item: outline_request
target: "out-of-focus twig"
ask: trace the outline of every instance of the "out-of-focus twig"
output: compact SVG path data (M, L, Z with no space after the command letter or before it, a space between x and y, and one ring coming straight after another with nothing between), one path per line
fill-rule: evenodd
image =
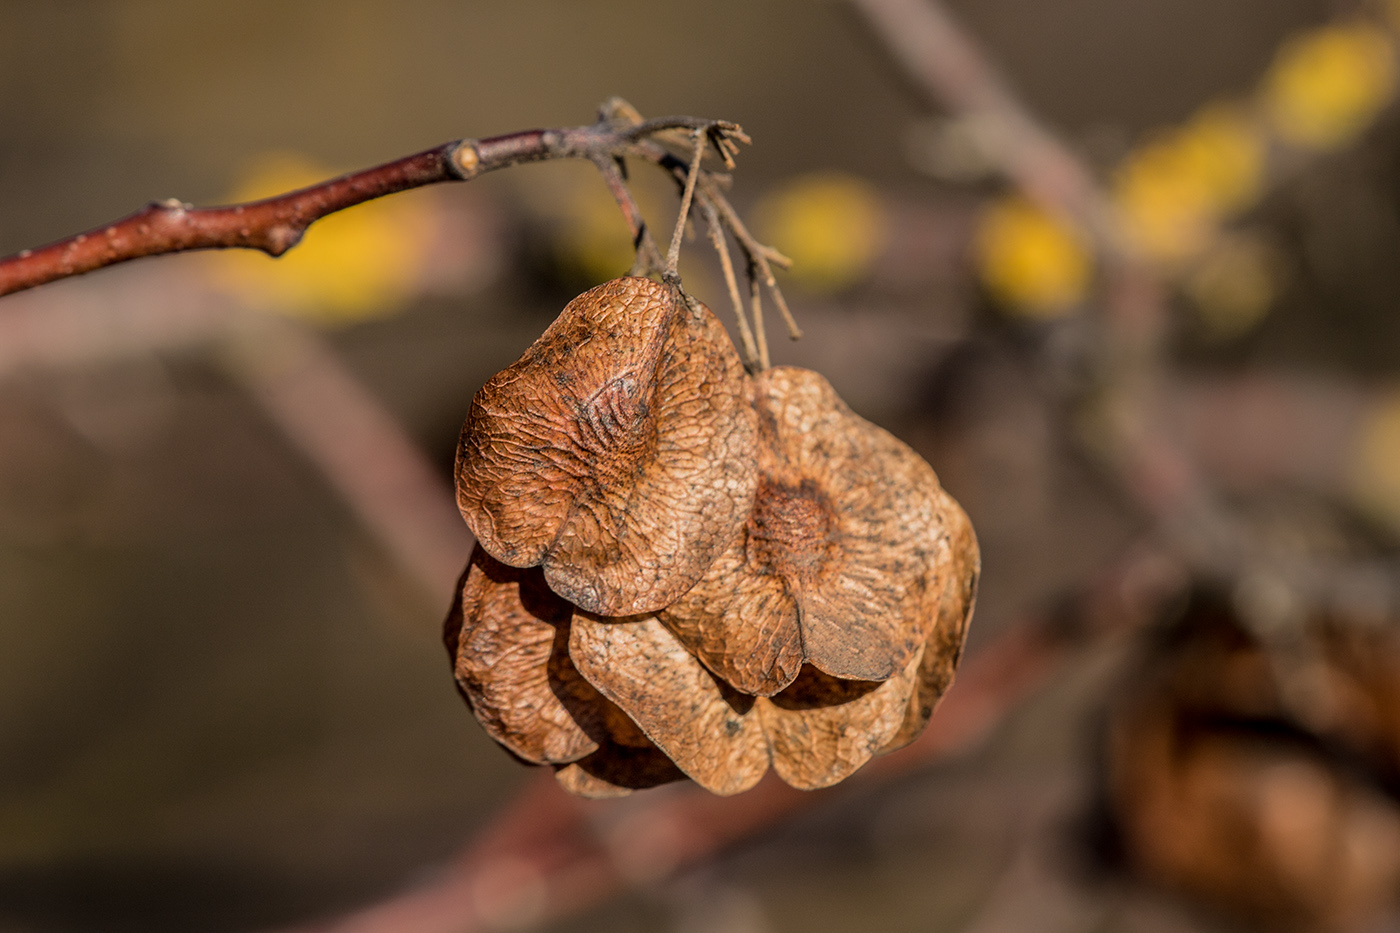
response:
M985 155L1030 196L1050 210L1077 221L1100 241L1101 246L1117 248L1112 212L1082 161L1022 104L973 39L942 4L925 0L851 0L901 67L932 102L968 120Z
M435 596L450 593L470 554L473 539L457 511L450 489L397 421L345 366L334 351L313 331L265 314L245 317L221 342L217 356L303 456L313 463L397 564Z
M1026 194L1092 233L1105 263L1103 313L1097 317L1086 363L1093 376L1090 391L1083 392L1082 381L1053 372L1047 382L1071 413L1067 420L1091 455L1114 475L1118 483L1200 569L1222 576L1242 573L1252 558L1244 535L1188 454L1161 425L1158 409L1163 385L1161 350L1169 312L1168 296L1156 272L1118 237L1113 207L1096 182L1090 169L1021 102L973 37L959 25L940 0L852 0L890 53L932 101L982 129L978 138L987 156Z
M141 353L211 351L261 405L292 446L316 466L361 523L403 571L443 605L471 550L471 537L457 511L450 489L406 432L339 359L321 336L291 321L241 309L211 290L203 278L172 268L134 269L104 282L75 282L56 292L36 292L12 298L0 319L0 378L34 370L90 365Z

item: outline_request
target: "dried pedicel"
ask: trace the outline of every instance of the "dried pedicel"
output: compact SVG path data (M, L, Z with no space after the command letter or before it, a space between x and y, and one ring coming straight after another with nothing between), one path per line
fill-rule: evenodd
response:
M759 414L760 478L751 516L698 583L658 615L662 622L719 677L742 692L770 697L788 686L806 663L835 678L881 682L902 672L929 636L944 606L958 620L929 662L933 667L925 680L951 679L972 605L978 568L977 546L965 513L941 488L931 467L901 441L850 411L818 373L787 367L768 370L755 377L755 406Z
M687 299L678 287L632 276L608 282L575 298L521 359L491 379L476 395L459 444L456 470L458 506L488 554L516 568L541 565L550 588L587 611L613 615L651 612L666 606L698 580L750 513L756 482L754 413L746 398L742 365L722 327L705 306Z

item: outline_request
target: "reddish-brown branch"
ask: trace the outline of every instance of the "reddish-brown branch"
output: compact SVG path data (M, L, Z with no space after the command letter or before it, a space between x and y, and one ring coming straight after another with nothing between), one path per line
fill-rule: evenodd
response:
M680 127L703 129L726 140L746 138L734 124L689 117L665 117L639 124L606 116L597 123L581 127L529 130L481 140L464 139L281 196L245 204L198 209L173 199L159 202L110 224L43 247L0 258L0 296L145 256L202 249L251 247L277 257L296 244L310 225L324 216L384 195L442 182L469 180L487 172L523 162L562 158L586 158L597 162L635 155L657 162L666 152L658 146L644 146L648 135Z
M197 209L174 199L154 203L128 217L50 245L0 259L0 294L6 294L144 256L209 248L253 248L277 257L296 244L311 223L329 214L390 193L463 177L458 165L466 141L459 141L278 197L241 205Z

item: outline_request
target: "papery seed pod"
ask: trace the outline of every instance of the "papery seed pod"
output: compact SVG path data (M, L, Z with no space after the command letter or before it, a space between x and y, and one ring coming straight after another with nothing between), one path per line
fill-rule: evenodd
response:
M975 604L980 573L980 554L971 522L961 508L955 505L946 514L952 562L946 570L948 582L944 589L935 624L921 652L916 684L902 726L877 754L887 754L907 745L921 734L943 696L952 684L965 642Z
M515 755L530 763L559 765L561 784L587 796L611 796L683 777L619 708L598 693L576 670L566 651L574 608L547 587L539 568L516 569L495 561L478 545L458 588L456 600L445 624L444 636L460 692L488 734Z
M541 565L550 588L590 612L619 615L656 611L693 586L750 513L756 481L754 413L747 400L742 365L722 326L708 310L673 286L630 276L609 282L576 297L520 360L491 379L475 397L459 443L456 470L458 506L488 554L516 568Z
M738 693L706 669L667 628L653 617L621 621L578 615L570 636L570 654L581 673L628 714L655 744L691 778L714 794L732 795L754 786L771 765L787 783L804 790L827 786L846 778L891 741L903 724L915 687L919 657L913 658L899 675L884 682L842 681L807 666L788 688L773 697L754 697Z
M820 374L783 366L755 377L755 406L759 415L760 479L751 516L697 584L657 616L714 673L741 692L768 697L786 688L806 664L839 679L883 681L904 671L934 629L942 611L950 614L939 646L930 657L922 706L940 697L960 653L979 569L977 544L964 512L941 488L931 467L901 441L850 411Z

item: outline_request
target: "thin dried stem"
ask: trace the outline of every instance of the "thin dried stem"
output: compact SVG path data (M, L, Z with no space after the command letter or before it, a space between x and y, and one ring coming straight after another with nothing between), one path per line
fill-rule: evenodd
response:
M594 163L628 223L636 256L633 266L629 271L629 275L661 274L664 270L664 263L659 249L640 209L626 183L622 168L615 159L604 157L594 158Z
M685 116L669 116L646 120L632 125L623 134L632 139L640 139L656 135L668 130L683 129L710 134L718 134L719 138L735 139L746 144L751 144L751 140L738 124L727 121L710 120Z
M752 371L755 364L767 369L766 356L762 349L763 344L755 345L754 332L750 326L739 291L732 260L717 213L713 204L705 200L702 205L706 220L708 234L718 255L722 271L735 313L738 328L744 353L745 365Z
M765 370L771 366L764 322L761 294L762 290L754 263L750 262L748 270L748 276L751 306L751 317L757 338L759 359L761 368Z
M772 271L763 257L759 257L760 266L766 277L766 284L788 329L789 335L792 340L799 340L803 334L786 302L784 295L778 286Z
M677 220L666 259L666 270L663 278L679 282L678 269L680 249L691 206L700 172L701 161L703 157L705 136L703 130L697 130L692 134L694 153L688 169Z
M896 62L936 106L968 119L981 130L978 136L986 155L1028 194L1048 209L1083 226L1111 253L1120 248L1109 204L1096 185L1093 174L1080 158L1021 102L972 37L941 2L926 0L850 0L854 8L861 13Z
M727 176L701 171L695 187L695 197L703 203L713 204L723 225L734 238L749 260L759 271L764 285L768 288L786 323L790 337L796 341L802 334L777 284L772 267L789 268L792 261L779 251L758 241L749 230L721 190L723 183ZM651 161L670 172L678 183L688 184L691 164L684 161L651 140L638 142L638 149Z
M737 213L710 178L702 188L702 196L714 204L726 226L744 251L752 267L756 268L785 321L791 340L801 339L802 333L795 320L776 281L772 266L776 264L784 269L790 267L792 261L776 249L761 243L753 236Z

